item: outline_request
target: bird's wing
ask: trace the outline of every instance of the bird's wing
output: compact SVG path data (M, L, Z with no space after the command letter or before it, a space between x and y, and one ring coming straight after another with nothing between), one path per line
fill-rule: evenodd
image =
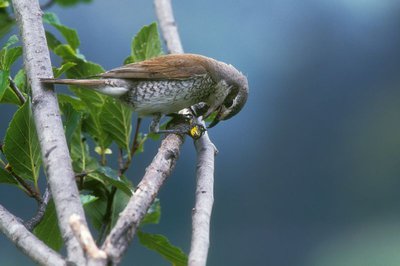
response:
M194 76L195 75L204 75L208 73L204 65L205 65L208 58L199 55L183 54L178 55L170 55L162 56L136 63L128 64L121 67L110 70L100 75L103 78L115 78L138 79L186 79Z

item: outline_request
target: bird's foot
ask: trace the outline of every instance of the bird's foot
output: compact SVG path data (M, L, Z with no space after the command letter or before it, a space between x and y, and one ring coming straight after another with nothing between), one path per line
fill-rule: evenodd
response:
M198 139L205 133L206 129L203 125L196 122L193 115L189 112L181 114L171 114L172 120L168 124L166 129L159 129L158 125L159 121L155 116L150 126L150 131L154 133L159 134L163 133L170 134L188 135L194 139ZM174 127L168 128L169 125L175 125Z

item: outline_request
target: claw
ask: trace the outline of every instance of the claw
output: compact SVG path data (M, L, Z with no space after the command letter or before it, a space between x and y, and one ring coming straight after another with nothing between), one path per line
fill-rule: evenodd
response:
M196 140L200 138L205 133L206 129L203 125L199 124L194 124L194 126L192 126L187 134L192 137L192 138Z
M159 123L161 118L161 114L155 114L153 117L153 119L150 124L149 129L150 132L153 133L158 133L160 131L159 128Z

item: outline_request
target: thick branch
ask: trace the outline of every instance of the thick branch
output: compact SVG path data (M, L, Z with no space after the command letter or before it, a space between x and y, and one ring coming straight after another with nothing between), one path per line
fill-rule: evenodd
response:
M173 54L177 53L179 54L184 52L181 42L177 27L173 13L171 4L171 0L155 0L154 3L155 7L155 11L157 16L162 35L166 43L168 51Z
M63 237L67 248L68 255L68 259L79 265L85 265L85 260L83 252L78 242L72 232L68 222L70 216L74 213L78 214L81 218L85 216L80 201L78 190L76 186L75 180L68 149L65 137L57 99L51 87L44 88L39 78L49 78L53 77L50 58L41 17L42 13L37 0L12 0L17 20L21 33L24 51L24 62L28 79L30 83L32 91L32 109L42 154L42 159L55 204L60 228Z
M19 222L17 218L7 211L4 207L0 205L0 231L6 235L21 251L31 258L37 263L41 265L47 265L51 266L56 265L66 265L66 261L65 261L54 251L48 247L41 241L35 237L32 233L27 230L23 224Z
M213 195L214 177L214 158L216 150L214 146L211 142L207 133L203 137L195 142L198 157L197 162L197 176L196 197L195 206L192 215L192 232L191 249L189 255L189 266L206 265L210 238L210 223L213 204L214 199Z
M201 266L206 265L209 245L209 240L210 222L213 203L214 160L216 149L206 132L200 139L195 142L198 157L197 170L196 201L192 216L192 233L191 250L189 256L189 265L194 266ZM160 27L167 45L168 49L171 53L183 53L183 50L174 17L170 0L154 0L155 7ZM198 123L204 123L201 118L197 118Z
M163 183L172 171L179 156L179 150L183 142L183 137L174 134L170 134L163 140L157 154L150 165L146 168L146 172L142 180L138 185L136 190L122 213L116 224L103 244L103 249L114 264L118 264L129 243L132 239L141 221L144 217L159 191Z

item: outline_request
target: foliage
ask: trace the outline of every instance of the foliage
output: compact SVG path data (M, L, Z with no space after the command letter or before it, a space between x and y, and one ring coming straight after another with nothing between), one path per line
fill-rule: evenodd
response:
M113 99L89 90L72 86L69 94L57 94L67 141L72 160L73 169L77 176L77 181L81 194L81 200L92 227L96 229L100 239L110 230L132 195L135 186L122 173L121 165L129 165L133 155L143 152L147 135L140 133L135 141L133 140L132 127L132 110ZM22 53L17 36L12 35L0 51L0 104L11 104L16 106L17 110L10 122L5 136L1 136L0 161L0 183L14 185L31 196L28 192L30 186L32 191L39 193L39 179L42 178L40 149L32 114L26 75L23 69L12 74ZM79 50L80 42L77 31L62 24L54 13L44 13L43 22L50 26L46 34L49 50L61 59L61 65L53 68L54 76L59 77L63 75L69 78L85 78L92 77L105 71L99 64L86 60ZM156 199L142 222L139 237L142 244L160 254L174 265L186 265L187 256L179 249L171 245L164 236L148 234L142 231L145 224L155 224L159 222L161 214L160 202ZM161 45L156 23L153 23L142 28L132 41L131 52L124 62L129 63L151 58L162 54ZM34 234L55 250L60 250L63 244L58 226L54 203L50 200L43 218L34 229ZM9 2L0 0L0 37L4 35L14 23L11 18L9 24L1 22L8 21L8 14L4 10ZM56 0L56 4L67 6L82 2L90 2L90 0ZM119 155L119 167L113 170L108 162L116 157L109 154ZM15 92L19 91L26 100L23 102ZM135 153L131 154L132 144L137 147Z

